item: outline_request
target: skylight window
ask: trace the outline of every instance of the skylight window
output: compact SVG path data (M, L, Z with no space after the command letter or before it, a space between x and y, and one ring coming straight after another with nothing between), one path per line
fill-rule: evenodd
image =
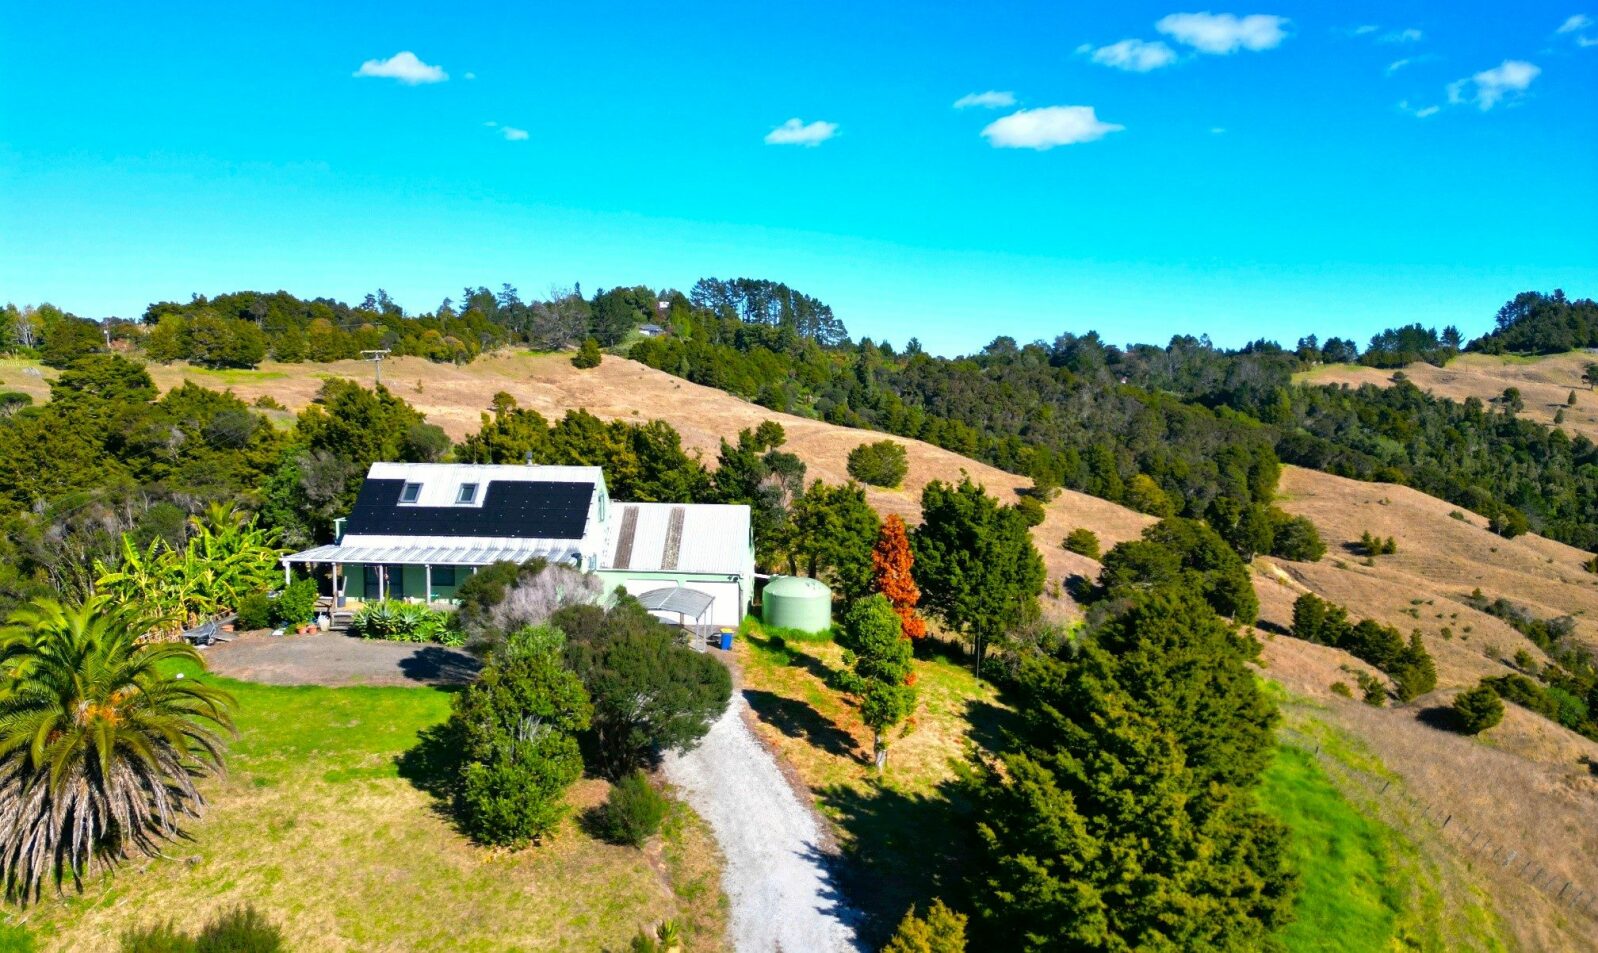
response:
M456 503L460 505L467 505L475 503L478 487L478 483L464 483L459 486Z
M403 485L399 500L403 504L413 504L417 502L421 488L421 483L408 482Z

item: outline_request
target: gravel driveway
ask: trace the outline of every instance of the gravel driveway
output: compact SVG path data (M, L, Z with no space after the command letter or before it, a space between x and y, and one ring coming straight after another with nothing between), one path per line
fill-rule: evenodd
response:
M437 645L367 640L334 632L305 635L272 636L264 633L241 634L203 650L210 670L236 679L278 685L447 685L468 683L476 674L481 664L464 651Z
M855 953L861 949L852 926L856 914L843 903L832 879L817 820L784 779L772 754L758 742L745 721L749 709L741 693L735 693L728 709L714 725L698 747L684 754L669 754L663 766L666 776L710 825L726 860L722 883L731 905L731 936L737 953Z

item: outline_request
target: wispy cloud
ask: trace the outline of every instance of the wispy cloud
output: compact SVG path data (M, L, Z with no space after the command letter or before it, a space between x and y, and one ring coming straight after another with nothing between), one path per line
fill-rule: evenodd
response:
M1353 36L1362 36L1377 32L1381 28L1377 25L1371 24L1366 24L1352 28L1348 33Z
M1023 109L994 121L980 133L996 148L1027 148L1041 151L1060 146L1095 141L1110 133L1124 130L1124 126L1099 120L1092 106L1051 106L1032 109Z
M477 77L474 72L466 72L464 75L464 79L469 80L475 80Z
M1155 23L1156 30L1203 53L1228 54L1241 50L1262 51L1277 47L1286 37L1287 18L1274 15L1256 14L1239 17L1232 14L1202 13L1171 13Z
M1409 58L1402 58L1389 64L1385 71L1388 76L1411 64L1413 60Z
M1583 30L1594 25L1592 18L1584 14L1576 14L1567 18L1555 32L1559 34L1565 34Z
M798 118L791 118L764 136L764 143L776 145L796 145L813 147L836 136L838 124L819 120L806 123Z
M1450 104L1474 103L1481 111L1487 111L1506 98L1517 97L1526 90L1541 72L1540 67L1526 61L1506 60L1499 66L1479 72L1468 78L1459 80L1448 85L1447 93Z
M1131 72L1148 72L1172 64L1177 58L1177 53L1162 41L1145 41L1140 39L1130 38L1095 49L1089 45L1078 47L1078 52L1089 54L1092 62Z
M1431 105L1423 107L1414 107L1406 100L1401 100L1397 105L1400 110L1419 119L1425 119L1435 115L1441 111L1441 107L1437 105Z
M365 61L352 76L366 78L385 78L394 79L406 85L428 84L442 82L448 79L448 74L441 67L427 64L410 51L402 51L385 60L372 59Z
M1377 42L1392 44L1402 44L1420 42L1424 37L1423 31L1415 28L1408 28L1383 34Z
M962 96L953 103L953 109L965 109L975 107L994 109L1012 107L1015 103L1015 95L1009 91L1002 91L990 90L979 93L972 93Z
M508 125L502 125L495 121L490 120L483 123L485 127L496 130L508 141L525 141L529 139L529 131Z

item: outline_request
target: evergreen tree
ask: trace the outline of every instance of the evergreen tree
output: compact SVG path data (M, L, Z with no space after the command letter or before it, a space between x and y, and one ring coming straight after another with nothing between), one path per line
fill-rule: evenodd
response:
M976 781L983 857L972 886L984 948L1029 951L1161 949L1228 950L1259 948L1288 915L1294 884L1284 865L1285 831L1256 807L1252 791L1269 756L1275 713L1246 666L1251 650L1193 593L1151 595L1086 641L1078 655L1024 659L1019 680L1026 728L996 765L984 768Z
M979 673L988 644L1038 616L1038 599L1045 577L1043 562L1033 545L1023 516L1012 507L1002 507L966 476L957 486L934 480L925 486L922 496L922 522L911 535L916 580L922 591L923 603L971 644L975 670Z
M967 917L950 909L939 899L934 899L924 918L918 916L914 907L908 911L881 953L965 953L967 946L966 935Z
M887 755L886 733L905 719L915 708L915 691L909 684L913 651L910 640L904 635L900 618L887 598L880 593L853 602L845 616L843 627L843 643L847 649L853 677L844 681L858 698L862 720L873 733L873 757L878 772L882 771Z

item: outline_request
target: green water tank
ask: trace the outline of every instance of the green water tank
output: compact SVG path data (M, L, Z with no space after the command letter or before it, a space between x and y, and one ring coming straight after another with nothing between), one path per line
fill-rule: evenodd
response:
M765 585L762 597L762 618L766 625L809 632L821 632L830 628L832 596L829 587L813 578L790 576L775 576Z

